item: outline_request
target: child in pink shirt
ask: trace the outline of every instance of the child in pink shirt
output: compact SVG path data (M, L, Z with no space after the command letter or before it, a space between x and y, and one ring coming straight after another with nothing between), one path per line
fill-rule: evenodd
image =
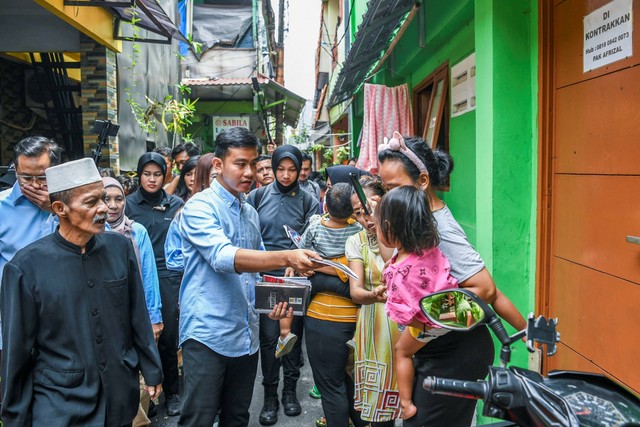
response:
M383 273L387 289L386 314L399 325L405 326L395 349L398 386L403 413L402 418L407 419L416 414L416 408L411 400L414 372L412 356L429 341L445 334L447 330L438 327L430 322L420 309L420 299L428 294L458 287L457 281L450 273L450 262L437 247L439 238L435 222L427 199L422 191L412 186L404 186L393 189L382 198L375 211L376 227L379 242L388 247L394 247L398 250Z

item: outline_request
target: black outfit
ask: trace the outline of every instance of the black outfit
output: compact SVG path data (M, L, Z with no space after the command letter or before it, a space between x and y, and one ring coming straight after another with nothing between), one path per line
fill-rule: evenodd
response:
M139 373L140 369L148 385L156 385L162 382L161 366L146 307L144 292L135 252L129 239L116 233L106 233L94 236L86 245L84 255L79 247L67 241L57 231L23 248L4 268L0 305L4 346L2 365L2 384L4 395L2 418L5 426L77 425L88 426L119 426L131 423L136 414L139 400Z
M315 383L322 397L322 406L328 427L335 427L344 426L345 420L350 418L356 427L361 427L369 424L360 418L359 412L354 409L354 383L346 368L349 352L347 341L353 338L356 326L356 322L335 322L317 319L307 316L305 320L305 326L307 337L306 343L309 362L311 366Z
M295 249L295 245L287 235L283 226L285 223L301 235L310 217L317 211L318 201L305 191L301 191L296 181L285 194L281 190L277 180L263 188L259 188L251 193L246 201L256 209L260 218L261 235L267 251ZM294 389L299 378L302 355L303 317L294 315L291 331L299 337L291 352L279 359L275 357L275 350L280 330L278 321L270 319L264 314L260 314L260 355L263 378L263 385L268 393L274 391L278 387L281 365L283 369L284 381L286 387ZM267 274L278 275L284 275L284 269L267 272ZM258 192L262 193L258 198Z
M194 391L192 398L184 400L180 426L190 426L195 427L208 426L215 417L219 409L224 408L220 415L219 425L227 427L245 427L249 425L249 411L253 390L253 385L257 369L258 353L237 357L228 357L220 355L196 340L190 339L183 343L183 365L185 373L184 380L201 386L192 385L184 387ZM237 386L232 388L226 388L221 386L231 378Z
M428 376L436 376L446 378L474 381L485 378L494 359L494 348L490 334L486 327L482 326L468 332L460 332L450 331L445 335L431 341L417 352L414 357L414 363L415 373L412 400L417 409L417 415L403 422L405 427L429 426L438 426L465 427L471 424L476 405L475 400L428 393L422 386L424 379Z
M259 216L261 234L266 251L295 249L295 245L287 235L283 225L288 225L301 235L308 223L309 218L317 212L319 202L312 195L300 189L297 177L290 185L284 186L276 179L273 183L250 192L247 202L256 209ZM261 313L259 328L261 366L265 391L265 404L260 415L259 422L264 425L270 425L276 423L278 406L277 393L281 365L283 369L284 384L282 401L285 414L291 416L300 414L301 409L296 396L296 387L300 374L300 368L302 361L302 340L304 328L303 316L295 316L291 326L291 332L299 337L290 353L279 359L275 357L275 351L280 332L279 321L269 319L267 315ZM295 146L284 145L277 148L272 155L272 169L277 172L278 165L285 159L291 159L299 175L303 155ZM284 269L266 272L273 275L283 275Z
M164 377L163 390L166 396L170 396L179 392L179 377L177 357L178 341L178 325L179 313L178 308L179 292L182 274L178 272L167 270L164 248L167 232L173 218L184 204L182 200L161 190L155 193L148 193L140 187L137 191L128 196L125 211L128 218L142 224L147 230L153 247L158 275L162 306L162 313L164 328L158 342L158 348L162 362Z

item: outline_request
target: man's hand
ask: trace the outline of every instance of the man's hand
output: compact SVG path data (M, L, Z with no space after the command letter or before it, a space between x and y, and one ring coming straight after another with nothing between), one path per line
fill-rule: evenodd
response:
M159 395L162 391L162 386L163 385L160 384L153 386L145 386L146 389L150 396L151 400L153 400L157 399Z
M157 343L162 332L164 328L164 327L163 323L155 323L157 324L152 324L152 328L154 336L155 342Z
M313 262L312 258L321 258L316 252L304 249L298 249L296 250L290 250L287 259L287 264L294 269L300 273L305 275L315 269L320 268L324 265Z
M48 192L45 188L36 188L28 184L21 185L21 190L24 196L29 200L36 205L41 209L50 212L52 212L51 204Z
M285 318L289 318L293 317L293 307L289 308L287 302L281 302L275 305L273 309L268 315L268 317L273 320L279 320Z

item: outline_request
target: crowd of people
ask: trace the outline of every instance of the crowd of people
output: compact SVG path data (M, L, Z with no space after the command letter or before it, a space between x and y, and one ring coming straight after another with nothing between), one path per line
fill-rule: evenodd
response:
M231 128L216 137L214 152L203 154L192 144L158 148L139 157L135 173L115 176L110 169L99 170L90 158L60 164L61 148L45 137L27 137L14 147L15 184L0 193L0 311L2 322L2 420L5 426L43 425L148 426L161 392L168 416L179 416L179 426L247 426L259 358L265 399L258 420L261 425L277 424L280 406L287 417L301 414L297 385L303 360L303 340L324 416L316 421L317 427L390 427L400 418L405 426L465 426L471 424L475 402L426 393L420 385L430 375L470 380L484 379L494 356L491 338L485 326L466 333L445 330L430 322L420 311L419 299L432 292L458 287L470 288L518 330L526 323L509 299L497 289L489 272L437 191L445 186L454 167L451 155L429 148L421 138L395 135L379 147L379 172L375 175L351 165L328 166L324 176L313 178L313 159L294 146L282 145L261 155L261 142L246 128ZM277 303L269 314L258 314L255 308L255 286L263 275L306 277L311 284L311 297L304 316L295 316L286 303ZM342 270L316 262L321 257L349 267L356 275L349 278ZM365 204L352 187L357 178L366 196ZM300 234L300 242L293 242L286 228ZM182 368L183 394L178 382ZM278 397L281 374L284 382Z

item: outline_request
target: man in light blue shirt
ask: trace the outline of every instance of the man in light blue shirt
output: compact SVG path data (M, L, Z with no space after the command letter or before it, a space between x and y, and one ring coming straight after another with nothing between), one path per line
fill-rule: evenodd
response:
M257 367L259 343L258 315L255 309L255 284L258 279L258 272L289 266L301 272L308 272L320 266L309 259L318 257L315 252L306 250L264 251L257 212L245 200L245 193L249 191L253 183L258 155L259 140L246 128L232 128L219 135L215 142L216 149L213 165L218 175L211 187L193 196L184 207L179 227L183 241L184 273L180 294L180 341L183 351L183 362L185 395L179 426L212 426L219 408L221 425L247 426L249 422L249 409ZM293 314L280 303L269 316L275 320Z
M17 143L14 148L14 160L17 178L12 188L0 192L0 255L0 283L2 278L4 267L20 249L37 240L54 232L58 224L58 219L51 211L51 205L47 189L45 171L48 167L60 164L61 147L52 140L39 136L26 138ZM2 341L0 336L0 350Z

